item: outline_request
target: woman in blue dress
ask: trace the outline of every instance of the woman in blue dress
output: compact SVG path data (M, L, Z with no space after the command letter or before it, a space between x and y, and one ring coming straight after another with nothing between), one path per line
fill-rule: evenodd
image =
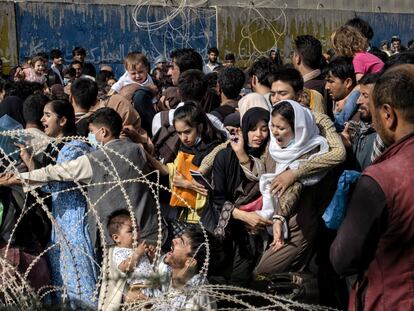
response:
M97 266L94 260L94 253L88 230L87 218L87 202L80 188L64 192L64 190L80 186L74 182L51 182L42 189L52 194L52 214L54 218L50 242L51 248L48 252L52 277L52 285L61 288L61 292L58 292L58 302L69 302L70 307L78 309L91 308L96 308L95 292L97 280ZM41 122L47 135L57 139L48 149L57 155L56 162L60 163L75 159L82 155L91 152L92 148L85 142L77 140L58 140L62 137L76 135L75 115L73 107L68 101L60 100L55 100L46 104Z

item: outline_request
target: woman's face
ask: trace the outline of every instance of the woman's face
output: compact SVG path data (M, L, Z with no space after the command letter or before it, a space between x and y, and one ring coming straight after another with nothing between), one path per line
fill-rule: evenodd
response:
M255 148L259 148L262 144L267 138L269 134L269 131L268 126L264 120L257 122L255 129L254 127L252 130L248 131L248 143L250 147Z
M64 136L63 131L64 127L66 123L66 119L65 117L59 118L57 114L53 111L52 107L50 104L46 104L45 108L44 106L43 116L41 120L42 124L44 128L44 132L50 137L54 137L55 138Z
M192 147L195 143L197 139L198 135L198 132L196 127L190 127L185 121L181 120L177 120L176 122L175 120L174 126L181 142L186 146L188 147Z
M286 119L279 114L275 115L277 116L272 116L271 121L271 129L272 133L275 138L278 145L282 148L283 148L287 147L290 141L294 139L294 132L289 123Z

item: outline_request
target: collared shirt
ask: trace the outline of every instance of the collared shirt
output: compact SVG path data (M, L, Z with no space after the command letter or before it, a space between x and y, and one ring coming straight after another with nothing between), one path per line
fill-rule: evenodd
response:
M317 69L315 70L314 70L304 75L303 74L303 78L304 82L306 82L313 79L317 77L321 74L321 70Z

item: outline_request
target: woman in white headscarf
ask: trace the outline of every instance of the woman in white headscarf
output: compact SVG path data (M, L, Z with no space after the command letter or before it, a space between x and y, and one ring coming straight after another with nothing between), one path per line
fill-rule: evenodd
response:
M269 186L274 177L288 169L297 169L308 160L328 152L329 147L325 138L321 136L312 114L309 109L294 101L286 100L276 104L272 112L269 124L272 133L267 155L260 175L260 188L263 198L263 206L261 210L256 212L262 217L273 220L273 241L265 252L256 268L256 274L272 274L290 271L300 271L304 269L310 254L311 248L317 229L320 210L317 206L318 198L323 195L323 191L318 183L326 175L326 170L311 176L307 176L287 189L285 193L280 197L270 193Z

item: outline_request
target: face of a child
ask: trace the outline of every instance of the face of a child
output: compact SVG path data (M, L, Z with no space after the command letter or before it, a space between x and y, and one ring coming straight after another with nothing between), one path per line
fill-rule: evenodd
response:
M282 148L283 148L287 147L291 140L295 138L293 129L292 128L289 123L284 117L279 114L276 114L276 116L272 116L271 121L271 128L272 134L276 140L277 144Z
M45 63L43 61L39 60L34 64L34 70L37 75L41 75L42 74L45 72Z
M112 87L116 82L116 80L114 79L108 79L107 84L108 86Z
M133 67L134 66L128 66L127 70L128 74L131 79L132 80L137 83L143 83L146 81L148 73L148 69L147 68L144 64L140 63L138 63L138 64Z
M123 224L118 233L118 234L114 235L114 241L116 242L117 246L127 248L131 248L133 244L133 229L132 222L130 219L126 220L125 220ZM137 238L139 238L138 234L137 233Z

